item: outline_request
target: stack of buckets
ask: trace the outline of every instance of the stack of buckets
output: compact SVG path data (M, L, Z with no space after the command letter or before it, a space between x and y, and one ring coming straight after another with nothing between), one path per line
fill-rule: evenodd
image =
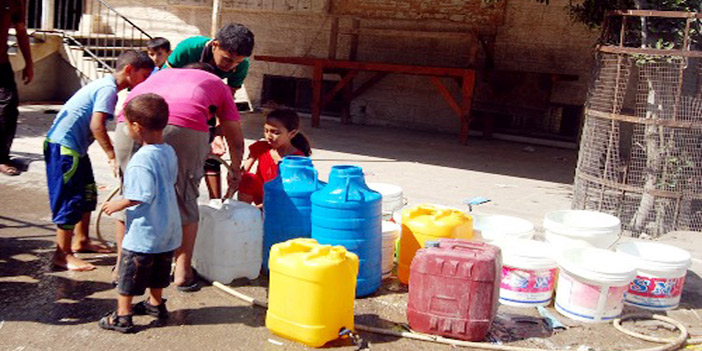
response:
M391 276L395 260L395 252L396 242L399 238L400 234L400 226L392 220L393 214L401 209L405 204L402 188L395 185L384 183L367 183L369 188L381 194L382 198L382 213L383 217L382 228L382 274L383 280Z
M507 216L475 216L476 236L501 248L503 256L502 278L500 284L500 302L507 305L526 307L550 304L555 291L555 308L562 314L572 319L585 322L605 322L620 316L624 303L651 310L666 310L678 307L687 269L691 262L691 255L683 250L667 245L651 242L632 242L615 245L619 237L621 224L618 218L600 212L576 210L561 210L547 213L544 218L545 243L533 240L533 225L524 220Z

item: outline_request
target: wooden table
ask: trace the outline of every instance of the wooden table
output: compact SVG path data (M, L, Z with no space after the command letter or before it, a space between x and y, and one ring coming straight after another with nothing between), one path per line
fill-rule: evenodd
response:
M350 123L349 107L352 100L365 92L388 74L406 74L427 76L439 93L447 102L460 121L459 141L464 145L467 141L471 117L471 108L475 77L474 69L410 65L366 62L306 57L290 57L257 55L253 58L259 61L309 66L314 68L313 74L312 127L319 127L321 111L338 93L342 92L344 106L342 108L342 123ZM342 73L342 78L332 90L324 95L322 91L322 81L325 71L329 73ZM456 101L446 86L439 78L448 77L460 80L461 84L461 94L460 101ZM350 83L360 71L375 72L373 76L354 90Z

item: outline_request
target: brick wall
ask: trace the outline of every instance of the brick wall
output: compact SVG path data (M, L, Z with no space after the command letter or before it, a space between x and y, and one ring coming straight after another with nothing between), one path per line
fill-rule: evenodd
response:
M547 114L550 104L583 105L589 80L596 34L580 24L571 23L565 10L569 0L551 0L548 6L532 0L506 0L502 24L493 28L482 28L495 33L495 72L479 72L476 86L475 106L482 109L532 117ZM251 28L256 36L255 54L327 57L331 20L325 0L290 2L279 0L229 0L224 2L222 21L240 22ZM387 124L454 132L458 126L457 118L425 77L390 75L352 104L352 118L359 123ZM169 38L174 44L190 35L209 35L212 1L188 0L154 0L145 8L140 1L109 0L117 9L151 34ZM364 36L359 39L358 58L362 60L414 64L429 64L445 66L466 66L468 58L470 41L452 38L397 38ZM244 87L255 106L258 102L264 74L311 78L311 69L304 67L254 61ZM472 24L426 20L409 21L389 19L362 19L361 27L379 27L391 29L463 31L469 29ZM347 59L350 41L348 36L339 36L338 57ZM351 20L343 17L340 22L341 30L350 28ZM456 95L459 87L454 81L444 81ZM571 75L571 80L556 79L550 73ZM486 55L479 50L480 65ZM368 75L360 75L356 84Z

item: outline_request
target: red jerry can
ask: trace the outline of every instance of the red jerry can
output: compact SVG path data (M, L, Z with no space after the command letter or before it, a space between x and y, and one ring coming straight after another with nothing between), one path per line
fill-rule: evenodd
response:
M410 266L409 292L407 314L410 326L414 331L472 341L483 341L494 319L498 304L500 275L502 266L500 249L492 245L457 239L443 239L438 242L438 246L418 250Z

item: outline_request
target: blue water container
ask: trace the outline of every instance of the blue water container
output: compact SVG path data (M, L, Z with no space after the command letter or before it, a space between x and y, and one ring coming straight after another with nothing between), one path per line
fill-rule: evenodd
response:
M318 180L318 174L311 161L308 157L298 156L285 156L279 164L279 173L277 177L264 184L264 200L263 204L264 220L263 261L262 265L265 272L268 272L269 249L275 244L296 238L309 238L311 234L311 202L310 197L312 193L322 187L323 183Z
M312 194L312 238L317 240L320 244L341 245L358 256L360 261L356 290L356 297L366 296L376 291L380 286L382 278L382 198L381 194L368 188L365 182L362 169L356 166L341 165L332 167L329 177L329 183L323 188Z

